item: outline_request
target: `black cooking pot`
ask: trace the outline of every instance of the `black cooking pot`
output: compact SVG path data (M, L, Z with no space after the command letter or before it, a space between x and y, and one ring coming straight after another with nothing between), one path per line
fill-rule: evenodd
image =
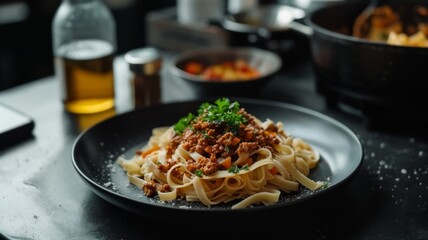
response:
M310 15L307 21L308 25L314 30L311 39L311 49L315 70L321 81L332 88L345 94L369 101L381 102L401 101L405 100L409 97L414 98L418 97L416 93L423 93L427 84L426 69L426 60L428 56L428 48L398 46L361 39L351 36L352 27L355 19L368 3L352 2L350 3L342 3L317 10Z
M428 99L426 92L428 81L425 68L427 64L428 54L428 48L398 46L356 38L351 35L354 21L369 3L368 1L346 0L348 1L339 1L307 11L303 22L296 18L282 24L276 28L269 28L273 23L259 16L279 16L278 12L266 14L263 7L252 12L245 12L235 15L233 19L226 19L233 24L224 26L231 31L253 33L266 31L275 34L281 34L295 32L305 36L309 39L310 55L315 73L318 90L325 95L330 106L347 105L347 109L352 109L361 114L368 120L373 122L378 121L382 123L396 121L400 121L412 119L416 121L428 122L428 118L422 114ZM392 6L399 4L401 8L412 8L418 1L390 1ZM245 24L244 19L250 19L254 15L265 20L260 24ZM286 53L279 53L285 59L293 59ZM277 35L278 39L284 38L284 35Z
M385 123L385 118L390 122L395 120L408 122L409 119L421 122L427 122L427 118L421 109L425 109L425 105L428 101L427 89L428 85L428 76L426 71L428 55L428 48L390 45L383 43L356 38L351 35L354 20L363 10L369 2L348 1L317 9L308 15L305 22L313 31L309 33L312 61L317 80L317 85L320 92L325 94L330 105L338 103L344 103L361 112L368 120L376 123L376 121ZM393 4L398 4L402 7L411 9L415 5L414 1L401 1Z

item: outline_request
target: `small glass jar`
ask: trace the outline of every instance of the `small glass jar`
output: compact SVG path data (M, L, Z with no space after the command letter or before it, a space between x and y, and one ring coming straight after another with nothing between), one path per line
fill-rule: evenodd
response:
M156 104L161 103L161 83L160 72L162 65L162 58L160 53L157 49L149 47L131 50L125 54L125 61L129 64L129 68L132 74L131 82L132 96L134 108L139 108Z

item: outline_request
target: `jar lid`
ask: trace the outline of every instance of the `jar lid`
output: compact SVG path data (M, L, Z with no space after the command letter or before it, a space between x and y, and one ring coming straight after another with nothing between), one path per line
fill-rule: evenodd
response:
M150 47L140 48L131 50L126 53L124 57L126 62L128 63L131 71L147 75L152 75L158 72L161 66L161 57L160 53L157 49Z

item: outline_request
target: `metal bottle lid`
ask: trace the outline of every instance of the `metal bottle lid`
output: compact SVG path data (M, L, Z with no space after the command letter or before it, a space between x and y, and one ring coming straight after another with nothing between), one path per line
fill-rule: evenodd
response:
M124 57L126 62L128 63L131 71L137 74L141 74L147 76L158 74L162 64L162 59L160 53L157 49L150 47L140 48L131 50L126 53Z

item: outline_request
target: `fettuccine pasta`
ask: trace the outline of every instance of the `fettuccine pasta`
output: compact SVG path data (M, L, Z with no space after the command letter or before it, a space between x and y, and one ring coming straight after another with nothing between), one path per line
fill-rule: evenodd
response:
M308 176L311 170L317 166L320 158L318 153L304 140L288 135L283 128L282 122L275 123L269 119L263 122L240 107L238 102L231 103L227 98L219 99L213 104L205 103L201 105L196 116L191 113L172 126L155 128L147 144L130 159L119 157L118 162L126 172L130 182L142 189L147 196L152 197L158 196L161 201L171 201L178 198L183 198L189 201L199 201L208 207L222 203L233 202L232 209L244 208L256 204L270 205L278 202L281 192L288 193L298 191L301 185L311 190L315 190L323 186L323 182L311 180Z

